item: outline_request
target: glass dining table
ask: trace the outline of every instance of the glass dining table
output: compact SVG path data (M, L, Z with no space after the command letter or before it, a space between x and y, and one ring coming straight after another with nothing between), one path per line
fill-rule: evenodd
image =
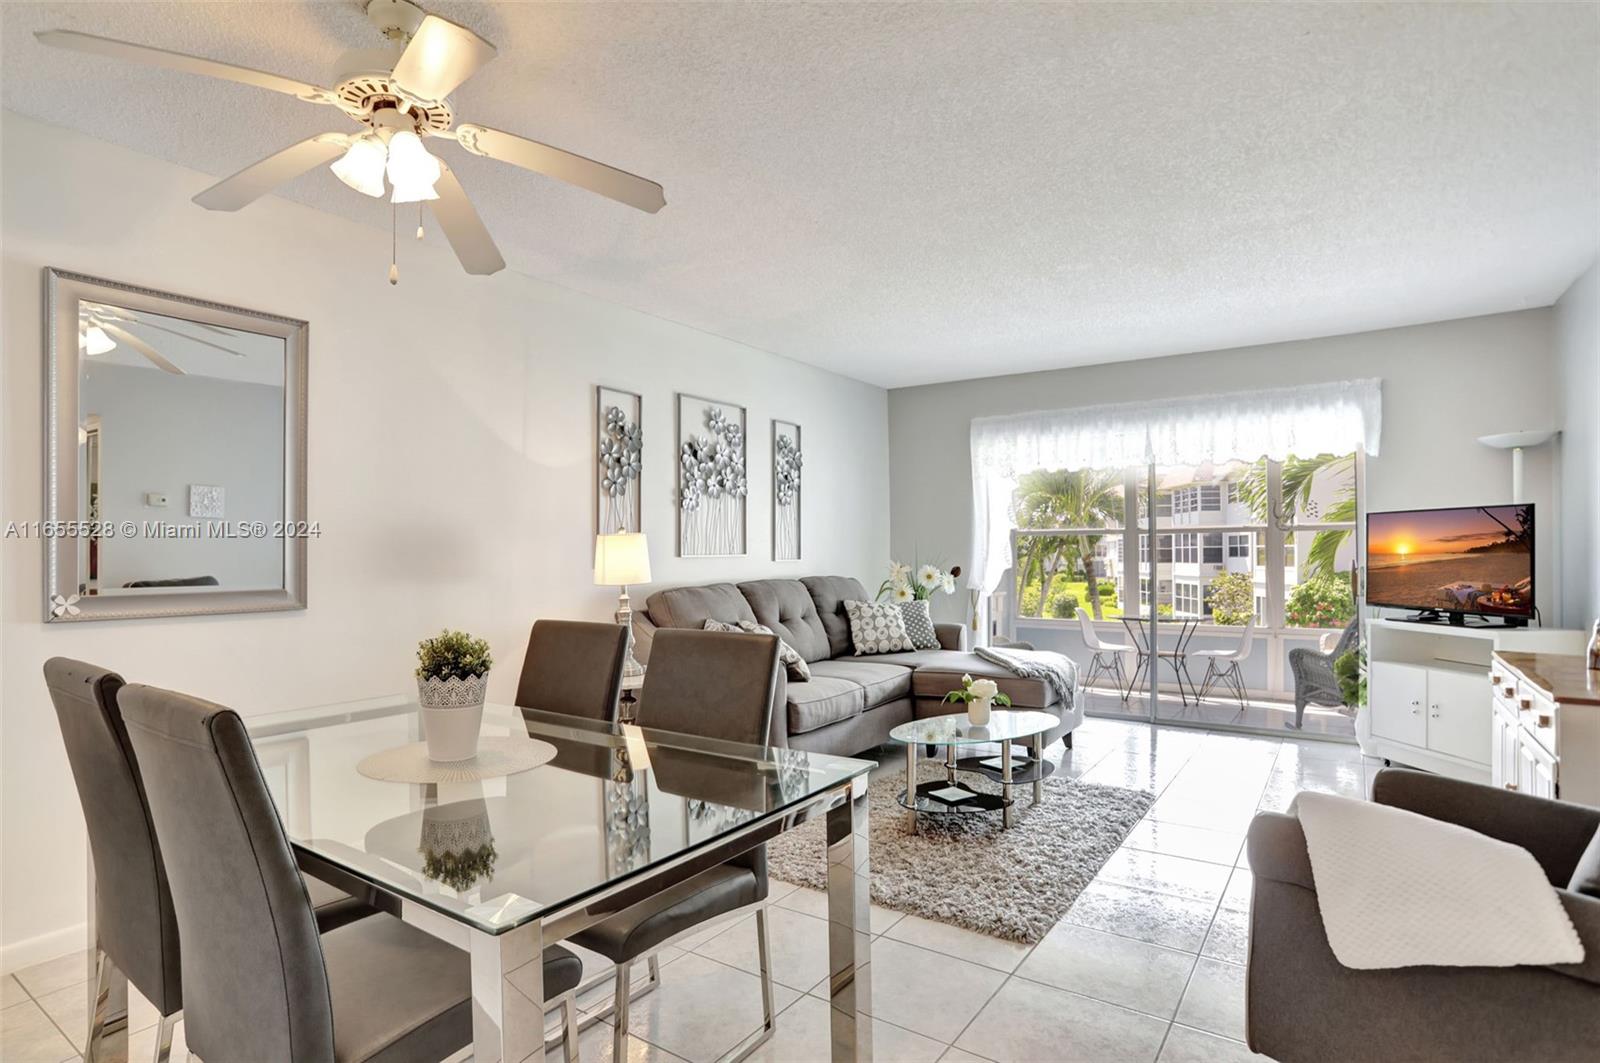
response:
M495 705L486 708L483 734L551 744L555 759L530 771L481 781L416 784L378 781L358 773L356 765L371 754L421 740L415 701L401 696L251 717L246 723L300 868L471 954L473 1057L479 1063L543 1056L542 950L673 884L819 816L826 822L818 859L826 859L832 1060L871 1059L868 819L866 785L873 762L778 748L756 747Z

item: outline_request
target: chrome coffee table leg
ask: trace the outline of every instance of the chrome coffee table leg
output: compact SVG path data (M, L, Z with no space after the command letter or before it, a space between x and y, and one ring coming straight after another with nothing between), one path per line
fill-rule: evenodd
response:
M1033 769L1036 773L1036 777L1033 783L1033 805L1039 805L1043 799L1043 751L1044 747L1043 732L1034 735L1031 740L1032 748Z
M956 746L952 744L946 747L946 775L947 783L954 785L957 780L957 771L956 767L957 757L957 751Z
M1014 813L1012 771L1012 751L1010 742L1006 741L1001 744L1003 816L1003 828L1009 829L1014 823Z
M907 820L908 832L914 834L918 832L917 811L918 742L906 742L906 799L908 807Z

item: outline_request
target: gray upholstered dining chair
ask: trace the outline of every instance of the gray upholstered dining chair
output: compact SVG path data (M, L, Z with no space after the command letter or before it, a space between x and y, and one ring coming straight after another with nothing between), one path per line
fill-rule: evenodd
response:
M772 699L778 675L778 641L775 636L662 628L656 633L639 707L640 727L763 746L769 734ZM573 941L615 964L615 996L612 1008L615 1059L626 1060L632 963L647 956L650 977L645 992L659 984L658 949L710 921L754 904L763 1010L763 1028L729 1053L728 1059L741 1060L771 1036L775 1023L765 899L768 893L767 855L764 844L695 874L575 935Z
M54 706L83 811L97 883L94 940L97 983L86 1043L88 1059L126 1056L129 981L161 1014L154 1051L157 1062L168 1059L174 1026L183 1008L178 932L161 852L154 833L139 765L130 746L117 698L125 682L118 673L67 658L53 658L44 664L44 676ZM374 909L325 883L306 881L319 928L327 930L374 913Z
M618 624L560 620L538 620L533 625L514 703L521 707L605 721L616 719L628 630Z
M168 873L179 933L187 943L182 955L186 1041L206 1061L253 1059L324 1063L438 1061L473 1042L469 955L388 915L362 919L320 935L297 865L240 716L230 710L186 695L130 684L119 695L131 744L142 766L151 817ZM581 962L570 951L552 946L542 956L546 1003L559 999L566 1015L568 1059L576 1059L572 992L581 977Z

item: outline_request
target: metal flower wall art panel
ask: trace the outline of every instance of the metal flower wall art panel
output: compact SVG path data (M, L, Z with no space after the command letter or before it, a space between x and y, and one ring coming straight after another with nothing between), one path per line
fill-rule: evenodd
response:
M801 517L802 468L801 425L774 419L772 423L773 485L773 559L779 561L800 560L802 556Z
M748 490L746 455L746 412L742 406L682 394L678 395L679 487L678 555L682 557L737 556L746 554L746 501Z
M596 416L598 446L596 512L596 530L598 534L641 531L642 429L642 399L638 394L599 386L596 390L597 399Z

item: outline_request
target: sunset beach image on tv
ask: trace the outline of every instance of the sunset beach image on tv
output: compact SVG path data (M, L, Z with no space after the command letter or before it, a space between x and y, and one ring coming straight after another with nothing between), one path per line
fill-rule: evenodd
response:
M1367 599L1370 605L1519 617L1530 616L1533 610L1533 508L1530 504L1378 513L1369 514L1367 533Z

